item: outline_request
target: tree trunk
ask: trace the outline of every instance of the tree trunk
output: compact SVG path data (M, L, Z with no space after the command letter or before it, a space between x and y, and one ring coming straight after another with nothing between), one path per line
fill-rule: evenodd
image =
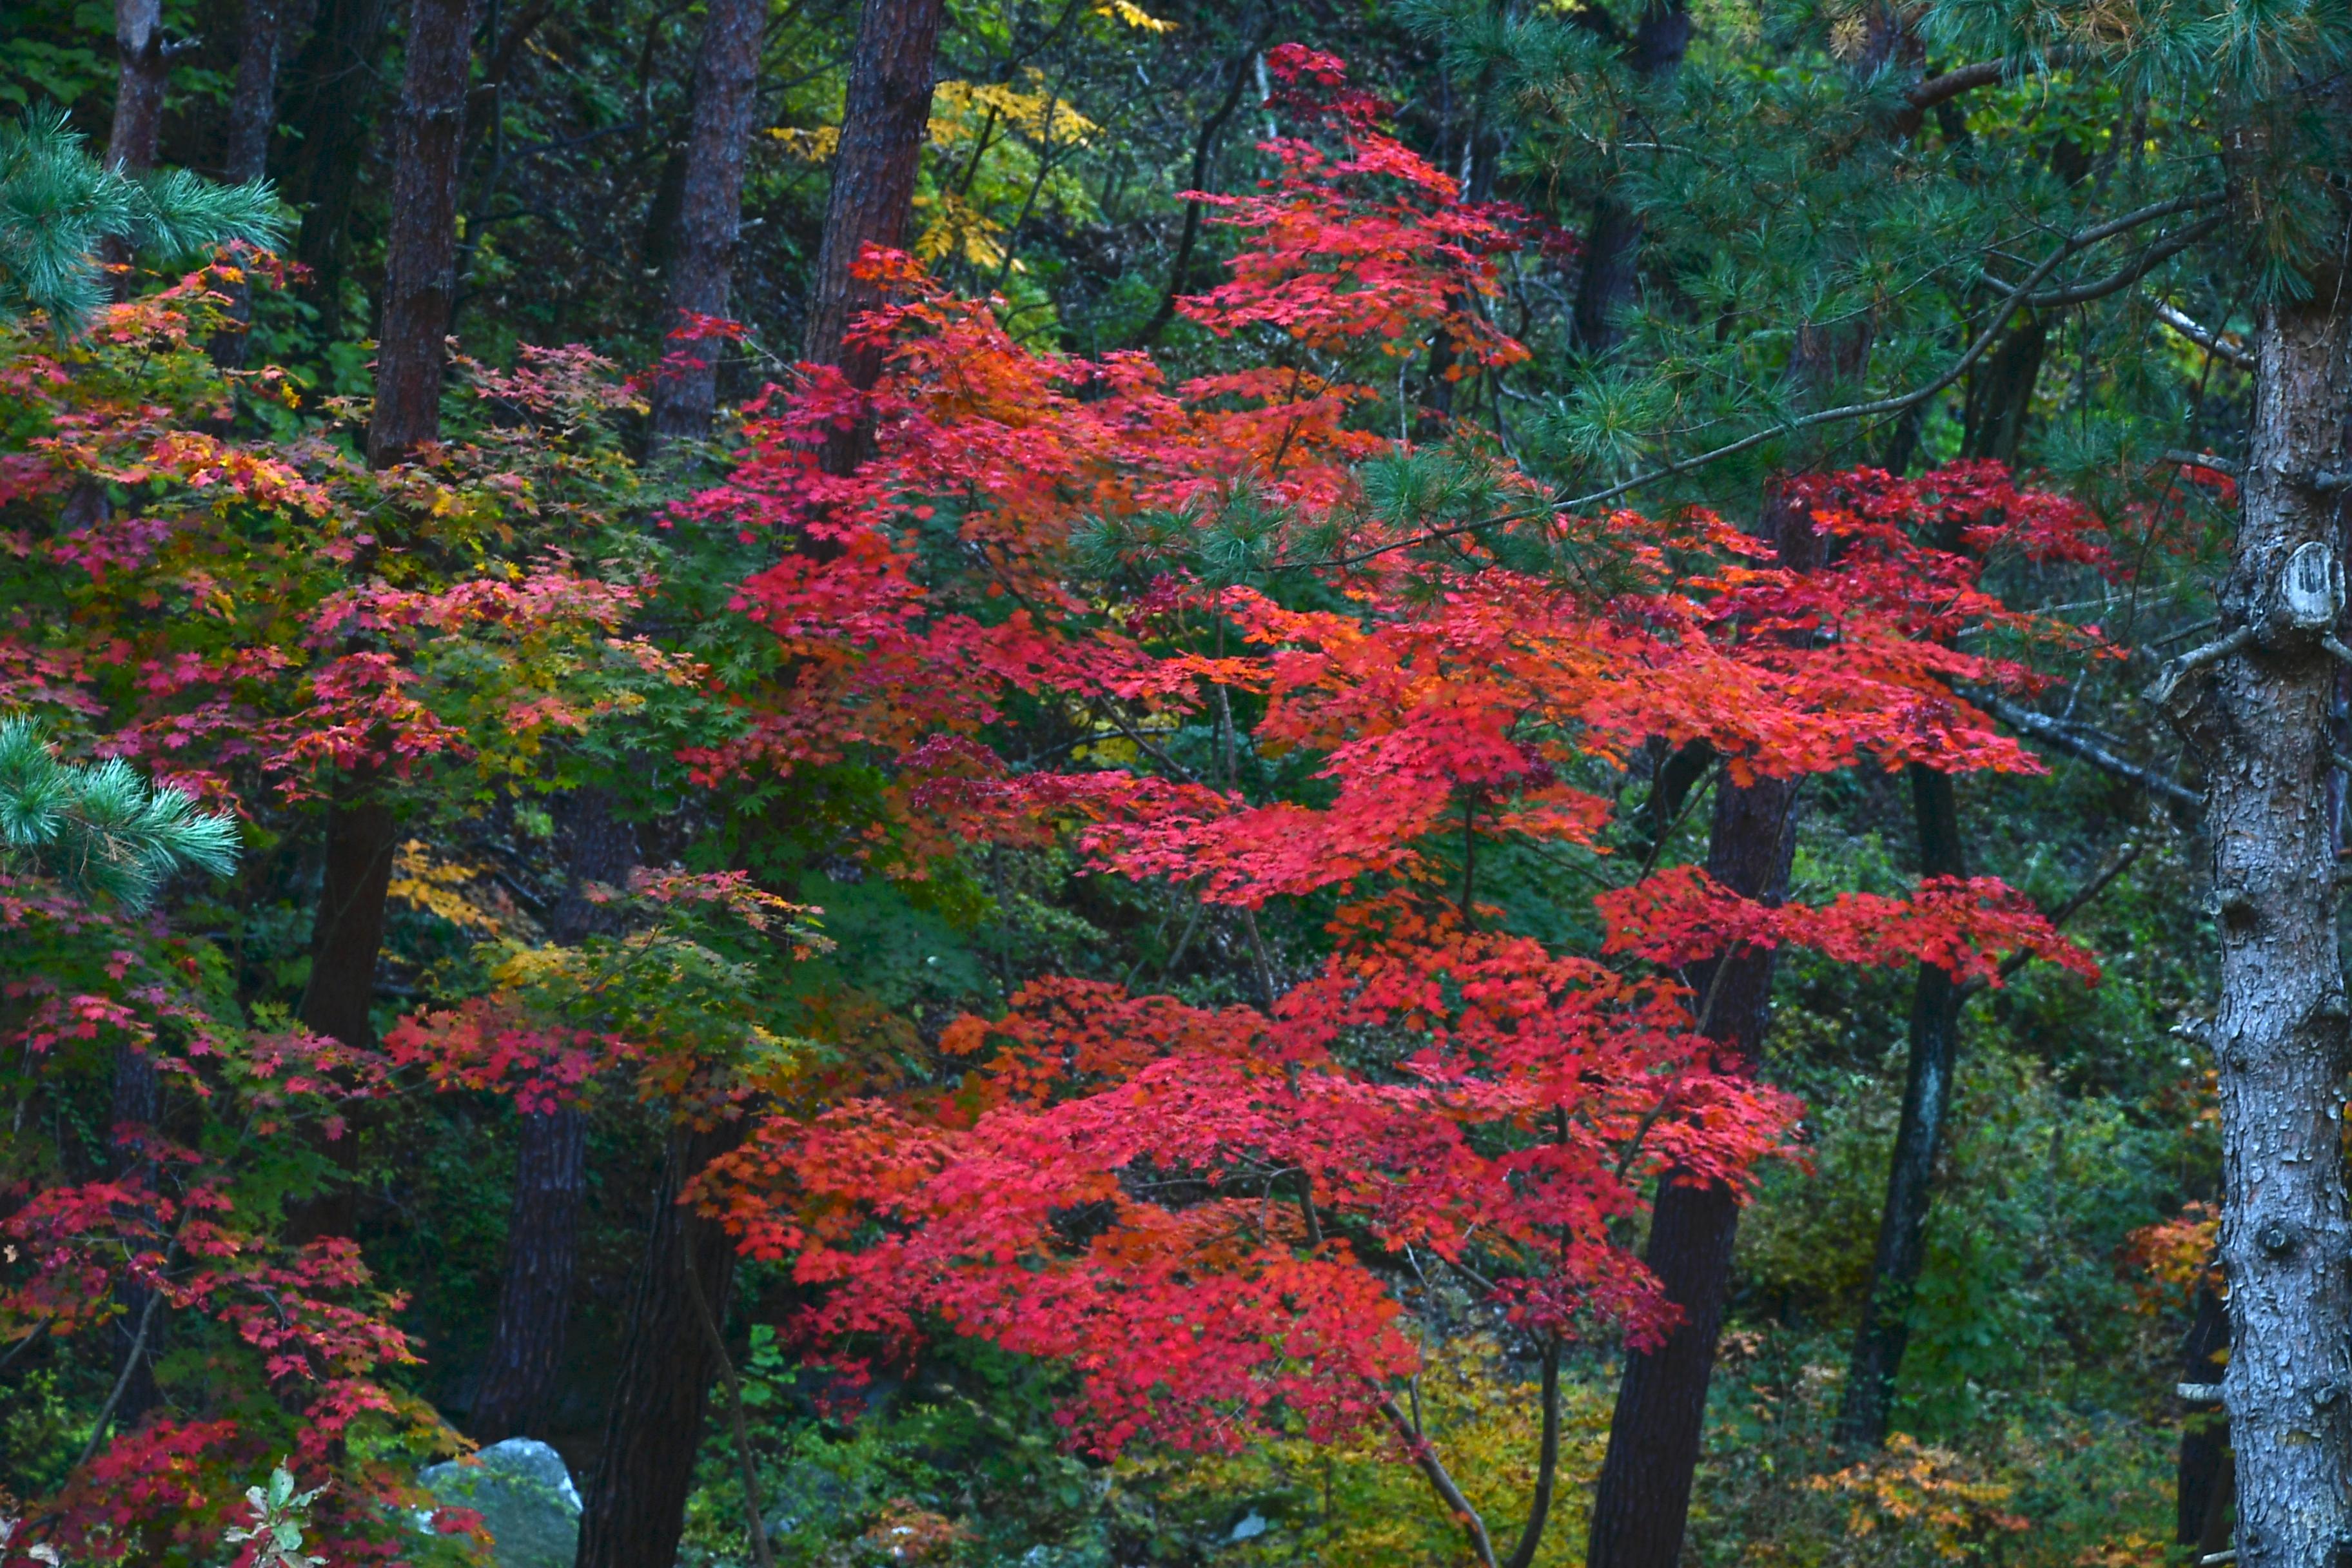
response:
M703 1132L675 1131L657 1191L646 1255L634 1292L618 1375L587 1490L575 1568L666 1568L675 1561L716 1365L684 1271L695 1268L704 1300L719 1314L730 1292L736 1253L723 1228L677 1203L678 1194L692 1176L740 1141L740 1122Z
M311 32L289 66L283 121L289 134L283 192L302 215L294 257L310 272L310 296L319 313L316 332L322 342L341 335L344 275L357 197L369 182L368 153L374 123L391 0L319 0Z
M576 1108L557 1108L523 1115L504 1277L483 1375L467 1424L472 1436L486 1443L525 1433L544 1416L560 1378L579 1245L579 1218L585 1188L585 1114ZM627 824L614 816L606 792L585 787L561 802L568 883L548 922L551 940L569 945L616 926L606 907L584 897L585 883L619 883L640 860L636 841Z
M1909 1303L1921 1274L1934 1170L1952 1095L1960 994L1949 972L1924 963L1916 967L1905 1094L1890 1169L1873 1273L1836 1426L1839 1442L1877 1447L1886 1436L1895 1379L1907 1342ZM1924 876L1965 876L1953 777L1914 763L1908 769Z
M121 1311L111 1323L117 1376L123 1389L113 1408L112 1424L116 1431L129 1430L162 1401L152 1368L167 1321L162 1303L152 1303L152 1288L126 1277L118 1283L113 1293ZM152 1135L162 1114L162 1081L156 1060L148 1052L125 1043L117 1047L110 1110L110 1131L130 1126ZM153 1180L152 1162L144 1159L134 1140L115 1139L119 1173L142 1185Z
M1739 1204L1730 1188L1672 1172L1661 1179L1643 1259L1683 1319L1663 1343L1648 1351L1628 1352L1591 1516L1587 1568L1673 1568L1679 1555L1700 1443L1707 1388L1727 1296ZM1765 779L1748 787L1717 786L1706 870L1741 896L1778 904L1786 893L1794 844L1799 781ZM1720 1047L1717 1059L1731 1071L1756 1072L1767 1026L1775 954L1741 950L1701 967L1692 977L1702 1030ZM1819 564L1822 544L1805 511L1775 500L1767 506L1765 524L1785 566L1806 571Z
M931 102L934 61L943 0L863 0L821 245L813 283L803 358L810 363L838 364L853 385L868 387L879 374L882 354L875 348L848 345L845 340L856 317L881 301L874 286L851 275L863 247L903 246Z
M730 311L732 266L739 236L746 146L756 105L756 77L767 9L766 0L710 0L696 68L693 110L673 245L668 255L667 330L677 330L683 312L722 318ZM705 340L687 342L684 350L705 363L656 382L650 420L655 441L698 437L707 432L716 402L718 343Z
M311 966L299 1014L306 1027L358 1049L372 1049L375 1043L372 1016L377 964L383 932L389 880L398 839L397 823L388 805L374 796L373 773L346 775L342 795L330 809L325 826L325 862L311 943ZM356 1225L356 1196L348 1178L332 1189L297 1205L289 1215L288 1239L302 1243L328 1236L352 1236ZM327 1152L349 1178L357 1170L357 1137L354 1124L327 1146Z
M278 68L285 0L245 0L237 71L232 97L224 174L230 182L242 183L262 178L266 174L269 140L276 122Z
M2342 467L2352 383L2339 286L2323 279L2305 301L2265 304L2258 318L2253 428L2234 564L2219 597L2222 626L2252 636L2252 647L2217 660L2190 730L2207 758L2215 901L2221 942L2220 997L2212 1036L2221 1113L2223 1205L2221 1250L2228 1289L2232 1352L2222 1381L2234 1454L2241 1568L2335 1568L2352 1553L2352 1232L2347 1224L2338 1115L2347 1060L2347 1005L2335 914L2336 889L2326 801L2326 724L2335 669L2318 637L2340 620L2337 503L2315 482L2319 470Z
M543 1416L560 1374L578 1250L578 1221L585 1182L586 1117L577 1107L562 1107L523 1114L504 1273L489 1350L467 1428L484 1444L527 1433Z
M117 93L107 153L108 163L127 172L137 173L152 169L157 161L168 65L163 30L161 0L115 0L115 22L119 63Z
M475 0L415 0L404 75L399 153L394 183L375 382L375 401L368 436L368 458L373 467L387 467L438 436L440 396L451 313L459 165L475 14Z
M2228 1426L2210 1406L2200 1402L2183 1426L2179 1453L2176 1490L2176 1542L2193 1546L2208 1539L2209 1524L2218 1500L2228 1447ZM2219 1381L2222 1371L2220 1358L2228 1347L2227 1307L2210 1279L2199 1289L2197 1315L2182 1347L2180 1378L2184 1384L2211 1385Z
M285 0L245 0L237 71L231 101L224 174L230 182L246 183L265 177L269 141L276 123L278 68ZM227 313L236 326L215 334L207 347L214 363L226 369L242 368L247 361L252 296L249 282L240 280L225 289L229 299Z
M1570 344L1579 353L1596 359L1612 352L1623 340L1622 312L1634 296L1643 219L1613 186L1596 199L1593 219L1587 232L1583 267L1571 312ZM1682 63L1693 28L1690 16L1682 0L1651 0L1628 54L1628 63L1646 83L1671 77Z

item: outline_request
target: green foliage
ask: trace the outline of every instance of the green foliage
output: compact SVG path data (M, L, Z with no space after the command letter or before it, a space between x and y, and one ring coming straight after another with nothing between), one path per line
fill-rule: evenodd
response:
M168 261L183 260L236 241L268 247L282 241L283 228L275 195L265 181L226 187L177 168L128 175L94 157L59 109L37 107L12 122L0 121L0 320L37 310L59 335L77 335L106 301L101 246L113 239Z
M235 872L238 849L237 826L232 816L198 811L192 798L175 787L153 785L120 758L89 764L59 762L38 726L26 718L0 719L0 864L21 860L81 893L102 895L136 909L149 901L167 879L185 870L226 878Z

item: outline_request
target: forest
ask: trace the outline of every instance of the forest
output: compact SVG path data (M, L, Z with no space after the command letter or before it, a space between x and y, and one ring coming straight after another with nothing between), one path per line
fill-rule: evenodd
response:
M2342 1119L2352 1041L2339 917L2351 857L2352 10L2335 0L12 0L0 10L0 1568L2221 1568L2352 1564L2352 1232Z

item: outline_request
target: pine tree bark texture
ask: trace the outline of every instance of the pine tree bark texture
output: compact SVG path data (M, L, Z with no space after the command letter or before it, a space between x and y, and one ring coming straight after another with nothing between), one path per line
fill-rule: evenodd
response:
M115 0L115 30L119 61L117 92L107 153L108 163L132 174L153 168L157 158L169 65L163 28L161 0Z
M266 174L269 142L277 120L278 64L286 0L247 0L243 8L237 70L232 94L223 173L227 180L239 184L259 179ZM207 344L213 363L226 369L243 369L247 356L252 296L250 282L239 281L226 286L226 314L236 325L217 332Z
M397 159L393 187L373 414L368 437L368 459L375 467L388 466L438 436L440 396L452 307L459 169L476 10L475 0L415 0L403 83Z
M1956 1067L1960 993L1949 973L1930 963L1917 966L1911 1015L1905 1091L1871 1279L1836 1426L1842 1443L1876 1447L1886 1437L1896 1376L1907 1344L1910 1303L1923 1268L1934 1171L1950 1107ZM1915 763L1907 769L1924 876L1965 876L1954 782L1949 774Z
M2211 1034L2221 1117L2221 1247L2232 1346L2222 1383L2234 1458L2240 1568L2340 1568L2352 1555L2352 1226L2347 1226L2340 1132L2348 1018L2335 912L2337 897L2326 791L2326 721L2335 669L2315 622L2342 597L2324 583L2324 563L2340 542L2339 505L2317 477L2342 465L2352 390L2347 304L2333 279L2321 279L2304 301L2276 300L2258 311L2253 426L2234 563L2219 598L2223 628L2252 631L2252 646L2218 660L2189 713L2189 731L2206 762L2215 910L2221 942L2219 1003Z
M716 1365L685 1271L695 1268L702 1300L722 1314L731 1289L736 1255L725 1230L677 1201L688 1180L741 1139L740 1123L702 1131L679 1131L672 1138L656 1193L649 1245L635 1286L617 1378L586 1493L575 1568L666 1568L675 1561Z
M1682 1321L1659 1346L1627 1355L1591 1519L1587 1568L1673 1568L1680 1554L1711 1372L1727 1293L1740 1200L1730 1188L1670 1173L1661 1180L1643 1257ZM1778 904L1786 895L1793 850L1800 782L1765 778L1746 788L1717 784L1706 872L1744 897ZM1767 1025L1776 954L1766 951L1728 953L1692 976L1703 1032L1718 1045L1718 1060L1737 1071L1757 1071ZM1784 565L1800 572L1819 565L1822 543L1804 510L1773 499L1763 521Z
M733 261L739 239L745 153L756 104L756 76L768 9L765 0L710 0L696 66L692 115L668 269L666 329L675 330L685 313L724 318L730 312ZM684 345L701 364L656 382L652 400L651 425L656 440L696 437L707 432L716 402L718 342L703 341Z
M934 60L943 9L942 0L863 0L821 245L814 278L803 356L807 362L839 365L854 386L871 387L882 366L878 349L848 347L845 336L857 315L880 302L874 287L853 277L853 268L865 246L903 247L932 96Z
M577 1108L558 1107L522 1115L504 1274L484 1369L467 1426L473 1436L486 1443L526 1433L544 1418L559 1382L580 1245L580 1219L586 1186L586 1116ZM617 927L607 908L584 896L588 883L620 884L640 860L635 835L614 813L608 792L589 786L562 798L559 806L561 837L567 865L567 884L547 923L550 940L567 946Z

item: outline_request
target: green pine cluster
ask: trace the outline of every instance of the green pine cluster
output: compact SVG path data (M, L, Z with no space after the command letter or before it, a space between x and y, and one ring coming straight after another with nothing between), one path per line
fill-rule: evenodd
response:
M34 869L86 896L97 895L134 909L145 906L172 876L188 870L226 878L236 870L238 847L237 826L229 816L200 812L184 791L152 784L121 758L89 764L60 762L37 725L25 718L0 720L0 868Z
M104 304L107 292L100 247L111 239L170 262L184 259L235 241L272 248L282 241L284 229L276 195L266 180L225 186L179 168L130 174L94 157L60 109L28 110L16 123L0 123L0 320L38 310L62 336L79 332Z

